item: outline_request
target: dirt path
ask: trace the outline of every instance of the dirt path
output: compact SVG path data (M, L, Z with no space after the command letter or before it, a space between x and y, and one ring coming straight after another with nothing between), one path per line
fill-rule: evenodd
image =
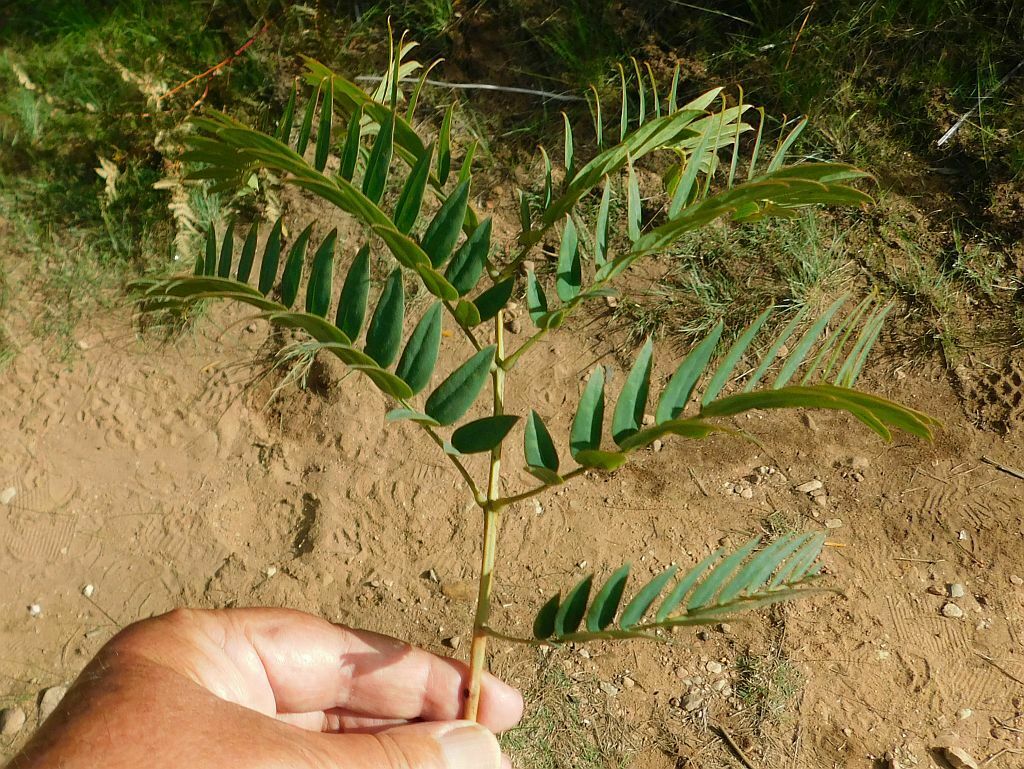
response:
M755 430L774 455L760 455L755 445L717 439L700 444L671 443L613 476L583 479L567 492L523 504L506 517L497 624L522 627L547 592L567 584L583 568L604 571L632 557L637 573L693 562L719 543L776 527L831 528L826 562L832 583L846 591L700 634L682 633L669 645L602 646L549 653L499 647L493 665L543 701L556 679L535 672L554 668L582 714L565 740L590 739L598 727L617 738L590 764L563 745L564 762L536 766L601 766L623 757L636 768L740 766L710 726L721 724L755 767L877 767L876 758L895 753L905 767L933 765L928 749L951 742L994 767L1024 766L1024 625L1020 614L1024 603L1024 482L981 462L982 455L1011 467L1024 467L1022 442L972 429L943 376L878 368L868 387L941 416L947 427L933 446L901 436L887 447L845 418L814 414L811 420L765 415ZM310 388L267 406L272 386L245 388L252 371L240 365L264 342L265 328L217 333L232 319L216 315L218 322L170 347L137 340L127 321L113 317L82 334L82 356L69 366L51 362L36 348L26 349L0 376L0 557L5 588L0 594L0 707L20 707L29 719L17 735L0 737L0 757L9 755L34 727L39 692L70 681L92 653L121 625L178 605L284 604L399 636L456 657L467 652L478 525L450 468L410 427L384 426L382 396L328 364L314 372ZM554 414L596 357L564 336L538 351L531 400ZM777 717L768 712L782 662L795 682ZM826 493L821 503L793 487L815 477ZM531 735L518 735L521 757L540 755ZM950 602L963 616L942 616ZM770 684L759 696L759 674Z

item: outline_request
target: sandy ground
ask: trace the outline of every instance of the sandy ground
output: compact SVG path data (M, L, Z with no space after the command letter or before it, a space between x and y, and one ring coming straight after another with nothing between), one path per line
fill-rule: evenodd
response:
M496 646L492 667L535 693L538 662L561 669L574 697L596 714L591 728L622 735L616 754L635 767L739 767L713 727L722 725L756 767L874 767L888 753L904 767L942 765L930 749L953 743L992 767L1024 767L1024 664L1022 506L1024 482L981 462L983 456L1010 467L1024 467L1020 438L974 429L944 375L889 364L876 366L867 386L941 416L946 426L932 446L901 435L889 446L841 416L756 415L748 425L774 452L763 456L753 444L717 439L698 444L674 441L613 475L581 478L569 490L522 504L505 518L496 623L521 630L547 593L570 584L584 567L602 573L631 558L640 574L699 559L710 548L770 527L830 528L829 579L846 597L813 600L700 634L681 633L668 644L599 645L550 653ZM71 681L87 659L119 626L177 606L288 605L398 636L453 656L465 656L480 523L445 460L410 426L385 426L383 396L328 363L314 371L310 388L272 402L269 380L251 386L252 369L241 365L266 339L264 326L245 331L217 312L197 333L166 346L138 337L127 318L111 316L81 331L81 354L70 364L55 363L36 347L25 349L0 376L0 561L5 587L0 596L0 707L17 707L29 716L24 728L0 740L0 755L10 755L34 728L41 691ZM511 408L530 402L553 416L603 350L601 341L584 348L563 334L538 350L536 360ZM748 655L785 656L804 680L779 717L760 725L735 670L738 658ZM816 477L828 493L823 505L792 487ZM948 601L963 611L960 617L942 616ZM509 489L522 488L526 477L511 476ZM952 584L963 586L963 597L948 598Z

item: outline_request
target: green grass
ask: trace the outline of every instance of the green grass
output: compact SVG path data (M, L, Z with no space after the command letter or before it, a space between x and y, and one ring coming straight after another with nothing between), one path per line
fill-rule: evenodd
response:
M19 319L28 318L28 332L55 341L62 355L71 350L75 327L90 310L115 301L125 280L137 273L173 269L176 224L168 206L172 196L153 187L169 173L168 160L176 150L175 133L188 114L188 107L204 93L202 83L158 104L153 98L220 60L249 35L253 17L219 8L217 3L173 2L155 4L134 0L111 2L41 0L7 12L0 34L0 209L11 226L6 251L32 260L34 272L23 276L5 308L0 308L0 321L11 325L16 304L32 309L17 313ZM239 58L222 76L210 80L204 103L259 119L272 92L268 52L254 45L251 54ZM200 189L190 193L196 227L213 217ZM96 170L104 164L114 170L115 182L109 185Z
M528 769L625 769L641 749L640 738L601 704L606 696L598 687L597 681L587 676L569 676L559 655L553 653L539 663L536 682L523 694L529 710L519 726L503 735L501 741L503 749L511 758L514 765Z
M823 220L813 212L795 219L737 227L727 225L711 228L682 242L675 252L666 256L667 271L639 302L622 303L616 311L617 319L624 323L632 339L638 341L653 333L673 338L687 346L705 336L720 320L726 324L726 335L735 335L770 304L786 310L776 322L783 323L802 307L821 310L847 288L851 274L851 256L842 231L836 222Z
M785 656L776 652L761 655L745 653L736 660L737 680L734 690L745 707L750 726L756 734L764 725L780 722L804 683L800 673Z

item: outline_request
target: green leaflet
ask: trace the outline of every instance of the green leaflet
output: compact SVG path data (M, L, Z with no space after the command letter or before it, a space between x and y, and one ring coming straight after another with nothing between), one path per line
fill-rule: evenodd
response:
M677 566L671 566L663 571L642 588L623 611L619 624L623 629L629 629L637 624L660 594L667 583L675 574L677 570Z
M594 253L595 263L599 268L607 262L609 227L609 213L611 196L610 185L610 179L606 177L598 212L596 223Z
M613 471L625 464L628 459L628 455L623 452L619 452L605 451L597 449L586 449L578 452L574 457L581 466L606 471Z
M687 610L690 611L708 606L724 585L726 580L731 577L741 563L757 546L760 542L760 537L754 537L739 549L722 560L711 572L704 581L695 588L687 604Z
M203 274L207 276L216 276L217 258L217 238L215 229L212 222L208 231L205 246L205 257L203 261Z
M524 440L524 452L527 465L531 468L543 468L557 474L559 466L559 458L551 436L542 419L535 411L531 410L526 422Z
M276 134L277 138L284 144L290 144L290 137L293 127L294 118L297 94L297 87L294 81L289 98L286 104L285 110L279 123Z
M719 603L727 603L743 593L750 595L762 588L771 576L790 556L813 538L815 534L811 533L800 536L793 533L781 536L758 553L740 569L736 575L722 590L719 597Z
M460 298L454 309L453 313L455 317L460 324L469 328L473 328L482 322L479 310L474 303Z
M706 386L701 401L701 405L706 406L714 400L724 387L734 372L736 366L756 335L773 311L773 307L769 307L757 318L750 325L732 346Z
M572 131L568 116L563 111L562 115L564 123L564 165L566 169L566 180L571 179L574 173L574 143Z
M234 234L235 222L233 218L229 223L222 242L219 261L217 267L217 277L228 278L230 275L234 241Z
M387 412L385 418L387 422L395 422L404 420L408 420L432 426L440 426L435 420L424 413L410 409L402 408L398 408Z
M655 618L656 623L662 623L672 614L710 565L716 562L725 548L719 548L700 562L688 572L682 578L670 592L657 611Z
M520 226L523 233L529 232L531 228L531 212L529 200L523 191L519 191L519 206Z
M296 146L296 153L300 156L304 155L307 147L311 132L314 115L323 85L324 81L321 80L313 93L311 98L307 104L300 130Z
M571 215L566 217L557 266L556 293L563 302L567 302L579 295L582 279L582 273L577 231Z
M279 217L273 226L265 246L258 283L258 291L265 296L269 293L275 282L282 242L283 219Z
M490 217L482 221L456 252L445 272L445 277L457 291L460 296L465 296L476 286L481 276L489 253L492 228L492 221Z
M254 261L258 240L259 222L257 220L252 223L244 243L237 268L236 279L240 282L247 283L249 279Z
M337 228L333 228L328 234L314 255L309 282L306 295L306 312L325 318L331 301L333 268L335 245L337 237Z
M487 452L498 446L518 420L518 416L503 414L486 417L472 421L456 429L451 436L451 444L460 454L470 454Z
M478 141L472 141L466 151L459 173L458 182L462 183L470 180L472 175L472 161L478 145Z
M630 451L646 446L667 435L675 435L692 439L702 439L712 434L720 432L736 434L737 432L697 418L688 419L672 419L638 431L632 434L617 445L624 451Z
M535 324L539 324L541 318L545 316L548 311L548 307L546 297L542 287L539 283L533 270L528 270L527 275L526 300L528 311L532 320Z
M611 429L613 440L619 445L641 428L649 392L652 365L653 339L649 337L640 352L627 378L614 410Z
M298 236L289 251L281 281L280 288L282 303L287 307L292 307L298 292L307 245L312 232L312 222Z
M772 345L765 354L761 356L760 362L754 373L750 375L743 389L746 393L752 391L769 369L783 347L795 331L807 313L808 306L804 305L793 317L775 339Z
M321 109L314 159L314 167L319 173L324 170L328 158L333 124L333 81L328 80Z
M361 331L366 311L370 280L369 245L364 245L358 251L347 274L339 299L335 325L352 340L356 339Z
M659 401L656 415L656 423L660 424L675 419L685 408L697 383L704 372L722 334L723 324L721 320L708 335L690 351L671 378Z
M359 154L362 123L362 109L357 109L352 112L348 126L345 144L340 164L339 174L345 181L352 182Z
M570 452L578 461L578 454L585 450L598 450L600 447L604 413L604 366L598 366L592 372L582 395L570 432Z
M642 216L641 200L639 186L631 157L628 161L628 177L627 216L627 233L631 244L639 239L641 232L640 228Z
M429 382L436 364L442 329L442 303L434 302L415 327L408 341L395 371L396 375L406 382L414 394L420 392Z
M631 565L627 563L615 571L609 578L591 603L586 619L586 627L589 632L600 632L612 624L621 601L629 574Z
M414 226L420 211L425 189L429 176L433 150L432 143L417 161L407 179L395 209L393 220L397 229L404 234L408 234Z
M593 580L593 576L587 576L576 585L567 595L565 600L559 608L554 621L554 633L557 638L577 631L585 614L589 595Z
M427 400L423 411L443 425L449 425L461 418L470 408L483 387L493 363L496 347L492 345L481 350L458 368L435 389Z
M391 111L388 115L381 127L371 150L362 187L363 194L374 204L378 204L384 191L392 158L394 135L394 115Z
M506 305L511 298L514 286L514 278L510 278L495 284L477 297L473 302L478 309L481 322L491 319Z
M454 108L454 102L447 109L443 119L438 138L437 173L439 182L442 186L447 182L450 172L451 166L451 152L450 139L452 119Z
M534 621L533 630L534 637L538 640L545 640L553 636L555 632L555 620L559 610L561 594L554 594L544 605L538 613Z
M469 195L470 182L468 180L459 184L438 210L428 227L422 238L422 248L435 268L440 267L450 256L460 233L465 218Z
M388 278L368 326L364 350L366 354L382 367L388 367L397 357L401 340L404 318L404 290L402 268L395 268Z
M803 363L806 357L828 323L836 313L846 302L848 296L844 295L836 300L816 321L804 334L781 368L773 385L774 390L785 386Z

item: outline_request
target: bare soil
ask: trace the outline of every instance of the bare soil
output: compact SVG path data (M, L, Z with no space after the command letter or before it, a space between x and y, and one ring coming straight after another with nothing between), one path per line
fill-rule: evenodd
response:
M540 651L494 644L493 669L535 693L539 662L563 670L573 697L597 717L585 727L618 735L617 755L636 768L739 766L715 727L723 727L754 767L875 767L885 754L902 757L902 766L932 766L931 748L952 742L995 767L1020 766L1024 719L1023 586L1024 482L981 460L1024 468L1024 448L1009 421L1002 433L978 429L943 372L890 360L877 364L866 386L941 417L946 425L931 446L901 435L887 446L843 416L763 414L744 422L772 452L731 439L669 443L615 474L583 478L557 494L520 504L504 518L496 625L522 632L544 595L572 583L584 569L604 572L631 558L639 574L695 561L717 545L787 525L804 529L830 526L827 579L845 595L807 601L701 633L681 632L665 645L642 643ZM327 361L314 368L309 387L272 399L273 378L253 384L247 361L265 340L266 331L217 310L198 332L167 346L139 336L126 316L100 318L80 333L82 352L72 364L53 362L36 345L23 350L0 378L0 489L16 491L0 511L0 562L5 584L0 601L0 706L20 706L30 717L21 733L0 743L0 755L10 755L32 729L40 690L72 680L91 654L121 626L176 606L287 605L401 637L443 654L466 655L481 524L450 466L412 426L384 425L384 397ZM565 333L539 347L509 405L519 413L530 402L563 431L582 377L599 358L614 365L604 343ZM803 683L775 717L763 718L735 666L750 655L787 659ZM824 506L793 487L815 477L824 483ZM951 599L964 614L945 618L941 608ZM511 475L508 490L524 489L527 476ZM964 598L947 598L953 583L964 585Z

